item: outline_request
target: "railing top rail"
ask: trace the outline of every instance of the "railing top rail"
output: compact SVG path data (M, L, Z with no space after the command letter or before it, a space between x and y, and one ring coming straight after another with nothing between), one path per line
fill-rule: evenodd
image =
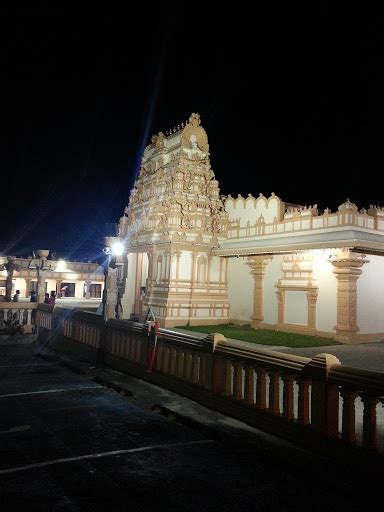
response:
M54 306L49 304L39 303L38 302L37 308L39 311L43 311L48 313L52 313L54 308Z
M37 303L27 301L29 302L0 302L0 309L33 309L37 308Z
M249 365L264 366L283 371L289 371L289 373L300 371L312 360L305 357L273 351L265 349L246 349L229 346L220 345L216 347L216 352L224 356L229 359L233 359L239 362L243 362Z
M341 365L336 365L329 370L328 378L329 382L339 385L352 388L361 391L373 391L378 395L384 395L384 373L367 370Z

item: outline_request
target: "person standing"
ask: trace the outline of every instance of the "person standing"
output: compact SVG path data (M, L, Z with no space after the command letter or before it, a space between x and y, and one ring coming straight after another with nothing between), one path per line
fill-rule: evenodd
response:
M13 297L12 301L15 302L19 302L19 300L20 290L16 290L16 292Z
M56 295L55 291L51 291L50 296L48 302L51 305L55 305Z
M151 374L153 366L155 357L157 341L158 333L158 321L156 320L154 321L150 321L148 327L148 348L149 360L147 372Z
M35 333L36 331L36 322L37 312L37 308L33 308L31 313L32 333ZM37 301L37 295L35 290L32 290L31 293L30 298L30 302L32 302L36 303Z
M48 292L46 292L45 295L44 300L44 304L49 304L49 301L50 297Z

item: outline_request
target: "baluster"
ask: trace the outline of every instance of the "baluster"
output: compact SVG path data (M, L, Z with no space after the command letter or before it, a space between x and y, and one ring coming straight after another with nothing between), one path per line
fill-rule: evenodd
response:
M184 369L184 359L185 355L183 350L180 347L178 350L177 356L176 373L177 377L181 378L183 377Z
M256 395L256 405L259 409L264 410L266 409L266 371L263 369L257 369L256 372L257 376Z
M342 388L340 391L341 396L343 400L342 419L342 439L352 444L356 442L355 421L355 400L358 395L357 392L350 390L346 388Z
M162 367L162 372L164 373L168 373L169 363L169 347L167 346L165 346L163 350Z
M302 378L298 378L297 381L299 389L298 396L298 420L299 424L304 425L309 425L309 391L310 381Z
M213 364L213 393L224 393L225 373L225 359L221 356L215 354Z
M363 420L363 447L370 449L376 449L376 439L377 421L376 406L378 402L378 398L376 396L372 396L365 392L361 393L361 398L364 405Z
M232 396L233 386L233 361L231 360L226 360L225 363L225 395L228 396Z
M139 363L141 361L142 349L142 339L139 337L135 337L136 346L135 357L135 362Z
M126 338L129 346L129 359L130 361L134 361L135 355L135 336L130 336Z
M244 383L244 398L248 404L253 405L255 404L255 379L254 368L251 366L245 368Z
M23 322L25 309L19 309L18 314L19 312L19 325L23 325Z
M294 419L293 395L294 376L290 375L282 375L283 385L283 417L291 421Z
M271 414L276 415L280 415L279 400L279 375L276 371L272 371L268 373L270 377L269 388L269 405L268 410Z
M154 364L156 370L160 371L161 369L161 365L163 348L163 344L161 343L157 343L155 359Z
M194 353L192 357L192 382L195 384L197 384L199 380L199 370L200 358L198 354L196 353Z
M238 400L243 400L243 367L241 363L237 363L233 365L234 372L233 385L233 396Z
M192 360L192 354L189 352L187 352L185 356L185 363L184 361L185 372L184 376L186 380L190 381L191 379Z
M175 376L176 374L177 353L177 351L173 346L170 350L170 375L171 375Z
M207 357L204 353L200 358L200 363L199 380L198 384L204 387L206 383L206 373L207 361Z
M27 311L27 325L31 325L32 324L31 320L32 314L32 310L30 309L28 310Z

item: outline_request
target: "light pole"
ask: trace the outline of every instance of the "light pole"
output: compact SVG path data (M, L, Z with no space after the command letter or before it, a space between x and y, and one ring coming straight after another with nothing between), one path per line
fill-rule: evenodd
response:
M45 288L45 281L44 272L53 270L53 265L47 260L50 250L38 250L37 252L39 257L32 259L28 268L37 270L37 288L36 292L37 296L37 303L44 302Z

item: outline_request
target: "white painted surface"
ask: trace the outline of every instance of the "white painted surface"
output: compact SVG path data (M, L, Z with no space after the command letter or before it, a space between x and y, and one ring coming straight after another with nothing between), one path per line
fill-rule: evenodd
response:
M230 307L229 315L231 320L240 320L250 322L253 310L253 288L254 280L250 273L250 267L246 264L246 260L242 258L230 258L228 264L228 287Z
M274 222L274 219L280 220L278 217L278 213L280 200L276 197L271 197L268 199L263 196L256 198L251 197L245 198L240 197L238 198L230 198L225 201L225 209L229 214L229 220L240 219L240 226L244 227L249 221L250 225L254 225L261 215L266 223L270 223Z
M318 284L317 312L316 325L317 330L327 332L335 332L334 326L335 327L337 320L337 279L333 272L333 267L329 260L330 250L315 250L313 253L313 278Z
M358 310L357 319L357 325L360 327L359 334L374 333L384 333L384 257L378 256L370 255L365 259L370 262L363 265L362 269L362 273L357 281L357 306Z
M307 293L304 291L295 291L287 290L285 293L285 323L299 325L308 326L308 308Z
M276 292L277 290L276 285L278 281L283 275L281 268L283 257L279 255L275 255L266 270L264 281L264 323L275 325L278 320L278 302Z
M186 251L182 251L180 259L179 274L179 279L184 280L182 279L190 280L191 278L192 259L191 252Z

